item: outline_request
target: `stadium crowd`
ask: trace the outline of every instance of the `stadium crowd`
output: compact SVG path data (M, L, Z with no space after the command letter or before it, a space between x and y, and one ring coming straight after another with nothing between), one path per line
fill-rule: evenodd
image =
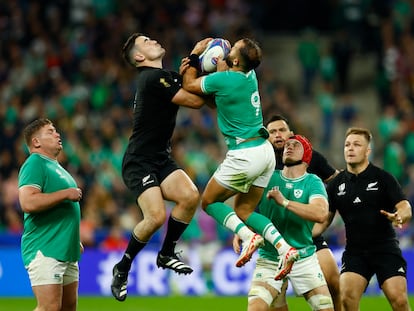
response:
M353 91L349 83L349 71L354 54L377 52L376 81L372 81L372 87L377 87L379 111L377 129L382 139L376 147L375 156L403 185L413 205L414 199L414 12L411 1L330 1L320 13L313 7L310 15L332 13L332 20L322 25L314 22L320 19L318 15L313 15L314 31L302 31L309 18L286 29L276 22L272 25L272 12L282 17L287 5L239 0L181 1L168 0L154 1L76 0L32 1L18 0L0 3L0 245L18 242L22 228L22 212L18 203L17 186L18 168L28 156L21 135L21 128L36 117L43 116L51 119L64 137L65 147L59 161L73 174L83 192L81 234L85 245L112 250L125 248L125 233L131 230L139 217L133 198L124 185L120 175L122 158L131 129L131 106L134 89L134 72L121 60L120 49L127 35L137 31L150 34L161 41L170 53L165 59L165 67L177 69L183 56L187 56L193 44L204 37L224 37L232 41L245 35L260 41L286 30L298 39L298 55L293 55L303 68L303 88L293 93L294 86L281 84L277 77L284 75L277 68L259 67L258 73L265 119L276 112L283 114L291 120L296 133L305 134L328 155L342 150L332 150L330 135L339 121L348 125L364 122L358 114L358 103L352 103ZM226 148L217 131L215 112L207 108L195 111L181 107L174 139L174 156L201 190L224 156ZM189 241L231 240L232 236L204 213L199 212L183 237ZM323 138L312 136L312 119L306 123L298 116L309 100L320 106L325 130ZM333 224L327 237L331 245L343 246L342 231ZM407 226L401 230L402 247L413 247L414 232ZM320 34L327 38L323 46L317 42ZM307 1L293 1L305 6L312 6Z

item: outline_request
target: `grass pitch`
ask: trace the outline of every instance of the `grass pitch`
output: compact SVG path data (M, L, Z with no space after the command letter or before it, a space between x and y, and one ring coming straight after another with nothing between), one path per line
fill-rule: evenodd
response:
M200 311L222 311L247 310L247 301L246 297L223 297L213 296L195 297L181 296L159 297L142 297L134 296L128 297L126 301L120 303L111 297L88 297L82 296L79 298L78 311L142 311L191 311L195 310ZM35 309L36 302L34 298L17 298L0 298L0 310L17 311L26 311ZM391 309L385 297L381 296L364 296L361 302L360 311L369 311L373 310L378 311L389 311ZM288 297L289 310L311 310L303 298L292 297ZM414 305L414 296L410 296L410 303L412 310Z

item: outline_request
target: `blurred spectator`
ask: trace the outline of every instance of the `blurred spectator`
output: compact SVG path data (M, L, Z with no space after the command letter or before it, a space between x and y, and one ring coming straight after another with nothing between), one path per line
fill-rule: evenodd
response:
M392 136L393 137L399 130L399 121L395 107L391 105L387 105L383 113L378 121L378 128L380 136L383 142L388 142Z
M123 251L127 246L128 242L128 238L125 237L124 232L121 227L117 226L113 226L109 231L108 235L105 238L99 245L99 248L105 251Z
M301 39L298 44L298 58L301 66L302 74L302 91L304 96L308 98L312 93L314 81L318 72L320 59L320 50L317 33L312 29L309 28L304 30Z
M400 184L404 184L405 178L404 166L406 155L405 157L405 152L401 144L400 137L395 137L387 142L384 149L384 153L383 168L389 172L398 180Z
M322 148L326 149L330 148L332 139L334 122L335 121L336 97L334 93L333 87L333 83L326 81L322 83L321 89L316 95L316 100L320 110L322 117L322 139L321 144Z
M324 46L321 54L320 63L320 67L319 69L322 82L330 83L334 83L336 79L337 75L337 66L335 58L332 52L332 48L329 43L328 45Z
M336 33L333 39L332 44L332 54L334 61L336 65L337 79L337 84L336 91L341 94L349 91L349 76L352 57L353 52L352 47L352 39L344 29L339 29Z
M352 95L349 93L345 93L342 97L340 101L340 106L341 104L339 115L340 113L340 119L346 127L350 127L356 120L358 116L358 111L357 106Z

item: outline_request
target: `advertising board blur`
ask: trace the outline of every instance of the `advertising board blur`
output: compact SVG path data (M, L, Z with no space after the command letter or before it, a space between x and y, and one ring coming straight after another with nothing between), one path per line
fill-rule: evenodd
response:
M195 248L188 248L185 252L185 258L195 270L191 275L178 275L168 270L159 269L156 264L157 249L149 248L141 252L134 262L129 276L128 289L129 295L138 295L142 296L151 295L163 296L172 294L185 295L204 295L208 294L225 295L247 295L251 276L254 266L254 258L242 268L236 268L234 264L237 256L229 247L218 250L209 260ZM80 262L80 276L79 295L92 295L109 296L113 265L121 258L122 253L114 252L105 252L93 249L86 249ZM20 250L15 248L0 250L0 296L33 296L29 281L20 256ZM375 276L369 285L366 294L376 295L380 293ZM414 274L413 269L408 269L408 289L410 294L414 294ZM405 250L404 255L408 263L414 262L414 250ZM342 250L337 250L333 252L339 264Z

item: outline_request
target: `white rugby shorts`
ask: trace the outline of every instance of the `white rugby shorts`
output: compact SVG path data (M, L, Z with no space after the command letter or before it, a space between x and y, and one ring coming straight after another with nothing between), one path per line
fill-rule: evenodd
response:
M43 285L60 284L64 286L70 284L74 282L79 281L79 268L77 262L62 262L50 257L45 257L40 250L38 251L35 258L31 262L27 267L29 277L32 287L35 286Z
M272 144L267 139L264 143L258 146L228 151L225 158L213 175L216 181L223 186L229 189L243 193L247 193L252 185L264 188L267 186L275 168L275 156Z
M300 259L294 263L291 271L286 277L290 282L296 294L300 296L309 291L327 284L326 283L315 252L314 254L303 259ZM275 289L281 294L284 279L276 281L274 278L277 272L276 270L277 266L275 261L264 259L259 257L256 262L256 266L253 274L251 291L253 291L255 286L258 286L253 282L264 282Z

